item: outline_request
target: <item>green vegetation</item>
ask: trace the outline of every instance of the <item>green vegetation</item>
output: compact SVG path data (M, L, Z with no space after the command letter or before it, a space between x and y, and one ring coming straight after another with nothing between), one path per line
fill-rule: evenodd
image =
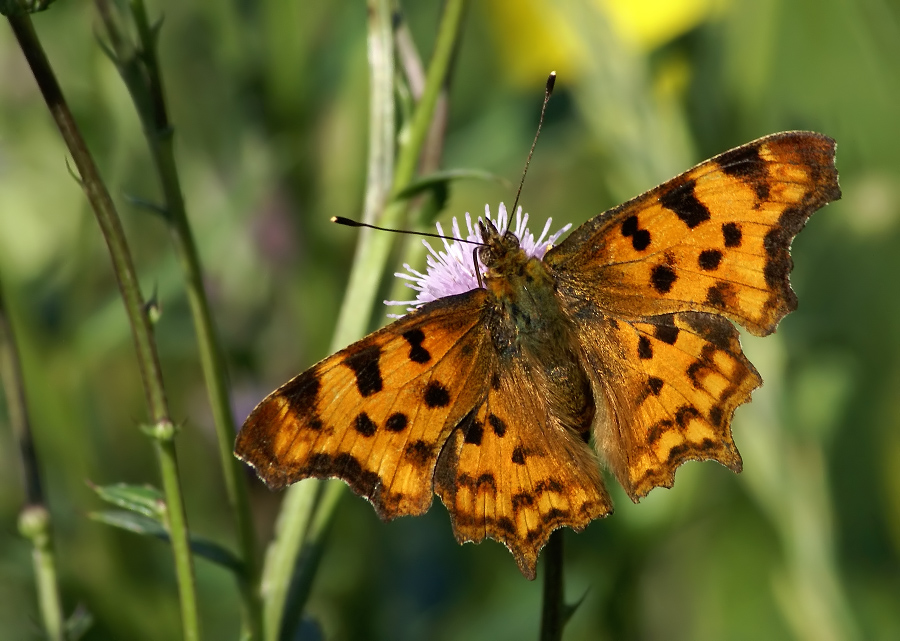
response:
M440 500L425 517L380 523L370 506L335 483L303 483L283 494L271 493L230 456L232 433L262 396L329 353L388 320L381 299L405 298L389 276L405 261L422 268L420 241L331 225L331 215L370 220L411 183L426 190L387 207L388 224L424 228L513 199L516 184L533 135L547 72L556 69L558 80L521 200L535 227L579 223L729 147L784 129L811 129L835 137L844 199L816 213L794 244L793 283L801 304L772 337L742 341L766 383L736 415L733 430L745 464L739 477L713 463L684 465L672 490L656 490L637 506L615 487L616 513L579 534L566 533L563 565L567 602L582 601L566 627L564 639L895 639L900 633L900 303L900 74L900 9L896 2L763 1L403 3L403 20L392 22L393 3L379 2L140 3L45 3L45 12L13 17L0 42L0 428L0 638L177 639L277 638L277 620L299 626L302 639L537 639L540 625L542 582L526 582L500 544L457 546ZM19 45L32 22L85 145L65 145ZM29 427L39 476L24 474L20 443ZM428 127L446 117L443 139ZM439 169L454 180L426 181ZM278 527L280 545L264 555Z

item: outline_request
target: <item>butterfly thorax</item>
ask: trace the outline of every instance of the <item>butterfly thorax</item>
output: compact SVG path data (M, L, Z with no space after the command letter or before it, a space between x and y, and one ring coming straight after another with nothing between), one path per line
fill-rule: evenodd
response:
M522 358L533 382L542 390L542 396L546 397L553 422L586 436L595 413L589 381L578 357L574 329L560 307L555 290L555 279L542 260L528 256L520 246L518 238L510 232L501 235L493 226L482 225L481 230L484 244L479 250L479 257L487 270L483 279L485 289L492 294L493 313L489 325L492 339L501 359Z

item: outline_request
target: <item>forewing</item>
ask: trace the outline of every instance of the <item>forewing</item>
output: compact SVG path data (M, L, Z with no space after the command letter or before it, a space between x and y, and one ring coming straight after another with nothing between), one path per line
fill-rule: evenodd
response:
M456 538L462 543L468 541L480 542L486 537L500 541L512 552L522 573L530 579L534 579L538 554L554 529L567 526L579 531L594 519L612 512L612 505L602 481L595 456L586 443L573 432L554 425L542 390L537 388L523 358L498 358L492 361L499 366L491 375L492 382L485 398L470 412L448 440L439 458L435 474L435 488L450 513Z
M562 296L587 297L598 307L632 319L690 310L721 314L737 322L756 335L770 334L784 315L796 308L796 298L789 283L791 241L814 211L841 196L834 161L835 141L819 134L807 132L786 132L765 137L717 156L642 195L587 222L549 252L544 260L554 271Z
M586 366L597 375L596 383L598 406L603 407L594 426L595 444L630 497L636 501L657 486L672 487L676 467L688 460L715 460L737 472L741 471L741 458L731 436L730 422L736 407L749 400L751 391L762 383L753 365L742 354L737 329L727 320L705 313L686 312L659 316L642 321L628 322L605 318L590 322L582 333Z
M474 291L432 302L313 366L265 398L248 417L236 440L235 455L250 464L270 487L278 488L308 477L324 478L335 477L346 481L357 494L369 499L382 519L425 513L432 502L434 468L439 452L451 431L485 394L488 380L483 319L485 290Z

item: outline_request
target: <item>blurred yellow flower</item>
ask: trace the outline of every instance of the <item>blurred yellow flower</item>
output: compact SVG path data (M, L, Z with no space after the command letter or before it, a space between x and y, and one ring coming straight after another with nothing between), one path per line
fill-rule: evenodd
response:
M588 49L582 41L583 31L574 22L576 12L565 3L555 3L548 0L522 0L514 3L500 0L483 5L494 25L498 40L499 53L512 82L518 84L531 84L544 78L549 71L555 69L564 77L576 77ZM606 18L612 31L621 44L637 51L650 51L689 31L713 16L729 0L590 0L585 3L587 10L592 7Z
M708 19L723 2L716 0L594 0L597 5L605 11L613 29L623 41L645 51L654 49L691 30Z

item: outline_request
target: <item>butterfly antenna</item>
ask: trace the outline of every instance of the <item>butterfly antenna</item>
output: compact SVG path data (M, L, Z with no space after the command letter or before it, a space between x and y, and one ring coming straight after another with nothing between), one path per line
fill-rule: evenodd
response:
M546 83L544 97L536 133L528 155L512 209L510 211L510 215L514 214L517 210L519 199L523 188L524 182L541 129L547 105L552 94L555 83L556 76L556 72L552 71L549 76Z
M483 243L455 237L433 233L410 230L395 229L382 227L366 223L360 222L347 218L339 216L333 216L330 221L337 224L358 228L363 227L369 228L381 231L410 235L431 237L441 239L472 244L481 246Z

